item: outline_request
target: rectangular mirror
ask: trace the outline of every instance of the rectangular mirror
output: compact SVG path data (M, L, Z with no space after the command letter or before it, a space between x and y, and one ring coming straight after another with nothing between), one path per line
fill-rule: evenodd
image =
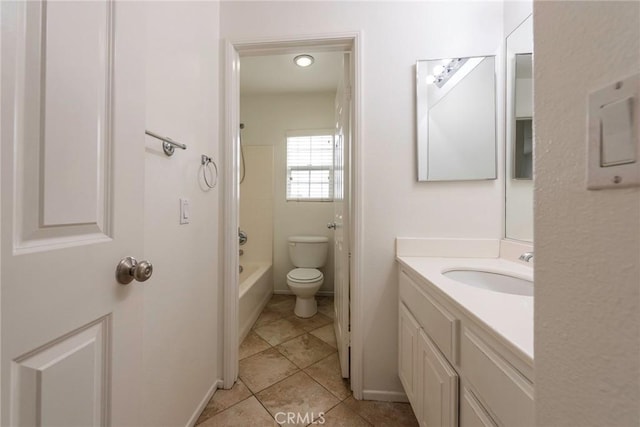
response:
M532 131L533 115L532 54L528 53L526 54L515 54L515 60L514 103L515 108L513 121L515 119L515 131L513 143L513 163L514 179L533 179L533 129Z
M496 179L496 94L495 71L496 62L494 56L484 56L447 59L427 60L418 61L416 67L418 181L444 181Z
M506 138L505 216L505 238L533 242L533 177L534 167L533 156L534 142L533 131L534 127L533 106L533 40L532 17L528 16L506 39Z

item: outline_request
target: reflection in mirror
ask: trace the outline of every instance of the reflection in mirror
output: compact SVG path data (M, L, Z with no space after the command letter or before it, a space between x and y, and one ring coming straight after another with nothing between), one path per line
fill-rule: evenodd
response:
M533 156L534 141L533 134L534 125L533 108L532 76L533 50L533 32L532 17L530 15L506 38L506 138L505 221L505 238L533 242L533 173L534 169Z
M495 60L494 56L476 57L418 61L416 65L418 165L418 181L482 180L496 178Z
M515 121L514 160L514 179L532 179L533 175L533 130L532 132L533 102L532 67L532 54L515 54L515 86L514 90L515 102Z

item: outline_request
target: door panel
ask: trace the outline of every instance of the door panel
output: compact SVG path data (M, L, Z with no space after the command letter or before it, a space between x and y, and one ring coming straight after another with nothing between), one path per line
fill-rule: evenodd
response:
M109 336L109 318L105 317L83 329L74 332L60 340L48 344L14 361L12 376L15 382L12 389L13 411L20 425L79 426L106 425L107 421L106 407L104 398L107 394L107 382L108 368L107 363Z
M416 382L417 378L416 360L418 356L418 350L417 348L420 326L403 303L400 303L399 312L399 336L398 375L402 383L408 398L413 408L418 408L420 403L416 396L417 390L417 386Z
M462 388L460 403L460 420L459 427L497 427L493 421L483 408L480 402L478 402L474 395L465 387Z
M337 343L342 375L345 379L349 377L349 344L350 339L349 320L350 258L349 235L350 155L350 84L349 74L350 54L344 54L342 78L339 83L335 101L336 121L336 131L334 141L334 221L336 226L334 236L334 304L335 316L334 327Z
M449 427L458 427L458 375L428 336L421 329L418 340L418 362L417 366L418 376L418 390L417 395L420 402L418 413L418 419L421 426L428 427L434 426Z
M110 236L110 203L109 184L111 180L109 164L112 145L113 49L113 2L27 2L26 6L16 8L16 24L21 27L16 39L15 54L15 77L12 83L15 87L16 139L15 210L16 226L14 251L21 253L108 240Z
M141 378L142 306L142 285L136 282L124 287L115 281L115 267L123 256L143 256L144 132L144 13L140 4L105 1L79 2L32 2L1 2L2 55L1 110L2 186L1 333L2 425L139 425Z

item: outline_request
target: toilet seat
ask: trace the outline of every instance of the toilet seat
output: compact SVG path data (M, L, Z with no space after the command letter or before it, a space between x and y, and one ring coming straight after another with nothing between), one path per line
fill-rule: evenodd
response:
M317 281L323 278L322 272L317 269L313 268L297 268L290 271L287 275L287 279L293 282L298 283L312 283Z

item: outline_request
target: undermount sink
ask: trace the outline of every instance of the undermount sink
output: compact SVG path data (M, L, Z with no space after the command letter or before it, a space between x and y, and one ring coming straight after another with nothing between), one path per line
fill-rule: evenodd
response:
M466 285L482 289L510 294L526 296L533 296L533 282L528 280L505 274L495 273L476 270L468 270L459 269L442 272L443 275L453 280Z

